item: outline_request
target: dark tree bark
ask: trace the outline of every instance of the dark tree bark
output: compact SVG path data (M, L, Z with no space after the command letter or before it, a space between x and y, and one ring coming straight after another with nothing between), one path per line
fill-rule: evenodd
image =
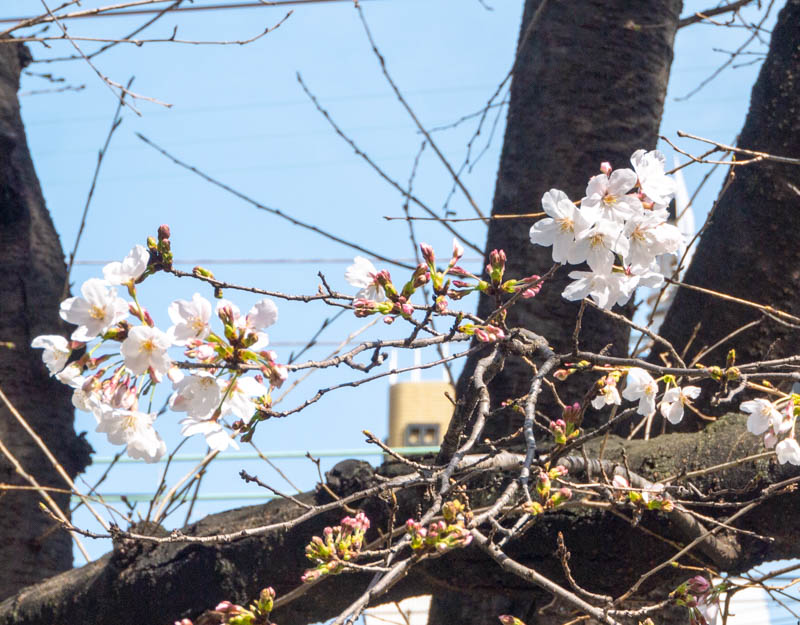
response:
M152 545L117 539L113 552L84 567L67 572L25 590L0 604L0 625L72 624L91 625L162 625L183 617L195 617L224 599L245 604L254 598L262 587L275 586L279 596L298 586L304 564L303 549L312 535L320 533L323 526L337 523L342 513L329 513L286 531L205 546L177 542ZM672 557L676 549L653 535L685 543L691 538L660 512L645 514L638 528L612 514L578 509L544 515L529 532L508 544L508 555L565 584L555 553L557 532L562 531L573 557L570 562L576 581L592 592L621 594L644 572ZM626 441L613 437L606 445L606 457L618 462L625 447L630 469L654 480L756 452L760 441L745 432L743 415L730 415L702 432L663 435L655 447L651 441ZM497 609L511 605L520 617L522 608L549 602L549 596L532 585L503 572L474 545L425 562L393 589L389 600L426 593L437 588L459 588ZM787 489L742 518L740 528L760 534L769 526L772 543L739 533L735 560L726 568L732 572L743 571L764 560L800 556L796 535L800 529L800 517L784 513L800 504L799 492ZM310 589L302 598L275 612L275 620L282 625L304 625L333 617L366 589L370 575L335 575ZM291 519L304 511L292 502L279 501L213 515L184 529L188 535L207 535ZM720 489L741 489L741 499L750 499L767 487L796 473L796 468L777 465L774 460L756 463L757 480L753 482L754 466L742 465L696 479L695 485L705 492ZM367 464L348 461L337 466L327 480L335 492L343 496L375 483ZM354 504L365 509L376 527L386 528L389 510L385 499L375 497ZM399 519L425 504L425 493L418 490L400 496ZM654 581L676 583L687 575L670 567ZM322 503L330 500L322 489L299 497L305 503ZM452 619L451 603L458 595L452 593L436 606ZM728 514L737 508L711 509L712 516ZM586 449L590 456L597 453L600 441ZM396 466L386 465L379 472L396 473ZM710 562L698 553L699 563ZM487 500L496 493L483 491ZM477 604L465 599L464 607ZM473 505L485 503L477 496ZM645 584L645 592L656 583Z
M522 214L541 210L541 196L552 187L560 188L573 200L582 198L588 178L598 172L601 161L609 161L615 168L630 167L629 158L636 149L655 147L673 55L673 46L682 0L650 0L643 2L588 0L577 2L527 0L524 8L517 62L512 82L507 124L491 214ZM564 267L546 283L538 297L521 301L508 312L508 327L525 327L547 338L558 353L571 350L574 324L580 305L562 298L561 293L570 280ZM508 257L507 275L514 278L545 273L553 264L550 248L531 245L528 231L534 220L493 220L489 226L486 255L493 249L504 249ZM625 355L629 329L589 307L584 313L581 347L595 352L611 344L610 354ZM527 394L531 368L520 359L512 359L490 385L495 403ZM510 433L520 425L517 413L510 412L502 418L496 416L486 429L486 437L495 438ZM540 410L556 419L561 413L548 392L540 399ZM477 314L484 318L492 312L496 303L482 296ZM471 355L460 381L460 391L482 353ZM574 388L567 382L564 400L577 401L586 388ZM530 24L539 10L538 22Z
M653 148L656 144L673 54L673 46L682 0L636 2L596 0L577 2L549 2L545 0L525 1L503 149L497 178L492 214L520 214L540 210L542 195L553 186L565 191L572 200L582 198L588 178L598 172L600 163L607 160L616 168L629 166L630 155L638 148ZM563 299L561 293L570 280L564 267L546 283L536 298L521 301L508 311L508 327L525 327L547 338L554 350L562 353L572 348L572 335L580 304ZM528 231L534 220L493 220L489 226L485 257L494 249L505 249L508 258L507 275L515 278L545 273L553 264L550 248L531 245ZM610 354L626 355L629 329L588 306L582 319L581 346L594 352L611 345ZM479 610L462 594L435 596L429 625L489 622L498 605ZM530 365L519 358L511 356L490 385L493 404L527 394L531 376ZM485 436L494 439L509 435L521 426L521 415L509 409L486 425ZM564 401L575 402L586 392L586 380L577 376L558 387ZM459 431L470 426L458 412L448 431L444 447L451 452ZM538 409L553 419L560 417L560 408L547 390L539 400ZM458 396L462 398L475 365L484 352L472 354L460 378ZM489 297L481 297L477 314L485 319L497 305ZM585 426L597 424L606 414L588 410ZM504 612L518 606L511 600ZM526 611L535 610L531 599Z
M800 316L800 247L797 241L797 227L800 217L800 166L765 161L760 163L736 168L734 181L720 196L708 227L701 237L684 282L749 300ZM797 158L800 154L800 1L789 0L780 15L772 36L770 51L753 88L749 112L738 140L739 147ZM688 353L690 358L745 324L762 317L761 324L724 343L703 360L705 365L724 364L728 349L735 346L739 363L782 357L797 353L797 329L775 322L753 309L686 289L679 289L659 332L681 351L697 330Z
M89 444L75 436L69 388L49 377L39 352L29 349L30 341L39 334L51 334L62 325L57 311L67 275L60 244L44 202L29 153L17 99L20 71L30 58L24 46L3 44L0 48L0 341L13 343L13 347L0 347L0 388L45 442L71 476L77 475L88 463ZM72 542L70 536L56 527L39 509L39 498L26 491L4 491L0 516L0 597L72 567ZM41 485L63 488L65 484L30 437L18 424L6 407L0 403L0 438ZM5 457L0 457L0 482L28 486ZM69 495L53 493L53 497L64 512L69 515Z

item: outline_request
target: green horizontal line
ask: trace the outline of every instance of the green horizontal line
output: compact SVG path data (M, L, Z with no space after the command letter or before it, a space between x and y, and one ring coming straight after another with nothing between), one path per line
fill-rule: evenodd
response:
M253 500L268 501L276 498L276 495L255 492L249 493L213 493L197 495L196 499L200 501L218 501ZM107 503L115 503L123 501L123 497L130 502L148 502L153 499L154 495L147 493L102 493L100 494L92 495L92 499L101 499ZM78 503L81 501L79 497L72 495L72 503Z
M270 459L303 459L310 453L313 457L344 457L379 456L385 453L376 447L363 448L311 451L299 450L264 452L263 456ZM398 447L392 448L396 453L404 455L419 455L439 452L439 446L416 446L412 447ZM260 460L262 456L255 452L243 452L220 453L214 460ZM206 454L181 454L173 457L172 462L199 462L206 458ZM92 459L93 464L110 464L115 458L111 456L100 456ZM122 457L117 460L117 464L141 463L145 461L126 457ZM158 462L162 463L166 462L166 457Z

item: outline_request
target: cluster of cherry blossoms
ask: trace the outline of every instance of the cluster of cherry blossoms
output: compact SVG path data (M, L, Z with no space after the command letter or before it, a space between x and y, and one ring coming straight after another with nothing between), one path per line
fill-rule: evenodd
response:
M664 171L665 157L658 151L637 150L631 157L632 169L612 170L610 163L601 164L601 173L589 179L585 197L578 203L573 203L562 190L552 189L543 195L542 205L548 217L537 221L530 229L530 239L533 244L551 246L555 263L588 264L590 271L572 271L569 276L576 280L565 288L562 296L569 300L579 300L590 297L603 308L626 304L637 286L659 287L665 278L660 271L659 257L677 252L683 243L682 234L677 227L667 224L669 204L675 192L675 182Z
M599 410L607 406L621 405L623 399L637 403L636 413L648 417L658 410L663 417L672 424L679 424L683 419L686 407L692 410L692 400L697 399L701 392L700 387L691 385L680 386L670 373L655 379L643 368L632 367L625 369L612 369L596 382L597 393L590 403L592 407ZM779 462L800 465L800 446L795 438L795 424L800 411L800 395L793 394L771 402L761 397L741 403L740 410L748 414L747 429L754 435L764 435L765 448L775 450ZM564 408L562 418L550 422L549 428L557 445L563 445L580 434L577 424L581 423L583 408L579 402ZM589 366L589 362L580 362L555 372L556 379L563 380L570 375ZM625 386L620 393L619 383L624 376ZM660 394L659 381L665 384L664 392ZM712 369L712 377L717 374Z
M349 284L359 289L353 301L353 306L356 316L365 317L374 314L383 314L385 323L392 323L398 317L410 319L415 309L409 300L416 290L428 283L433 291L433 312L445 315L448 311L448 299L459 300L476 291L494 298L499 306L503 294L518 294L523 298L532 298L540 291L542 279L537 274L521 279L504 279L506 256L504 250L493 250L489 256L489 263L486 267L489 280L484 280L457 265L464 252L463 248L454 238L452 255L446 267L442 270L437 269L435 253L432 247L425 243L419 244L424 262L419 264L408 281L399 289L393 284L390 273L386 270L378 271L369 259L357 255L345 273L345 278ZM457 330L485 342L497 341L506 337L503 329L496 323L477 324L467 323L460 326Z
M125 445L128 456L154 463L166 453L166 445L154 427L157 414L152 409L152 390L166 377L174 387L168 403L172 409L187 415L181 422L183 435L203 434L211 448L219 451L236 444L232 436L249 430L271 403L270 390L281 385L287 376L286 368L276 363L276 353L266 350L268 335L262 331L277 321L278 311L272 300L262 299L244 316L233 303L220 299L214 311L224 327L218 334L211 329L212 304L196 292L191 301L175 300L167 310L173 325L165 331L157 328L149 312L139 303L137 285L154 272L172 267L168 227L160 227L158 240L149 237L147 247L136 245L122 262L112 262L103 268L103 279L91 278L80 287L81 295L63 300L59 316L76 327L69 340L56 334L33 338L32 347L43 349L43 361L53 376L73 388L72 405L95 416L98 432L105 433L112 444ZM167 352L176 345L201 371L185 376ZM240 366L247 364L260 371L253 377L246 377ZM125 286L132 302L119 296L117 286ZM226 416L233 420L228 430L223 420Z
M762 398L758 398L740 403L740 410L748 414L747 425L748 431L755 435L764 435L764 444L767 449L774 449L781 465L787 462L794 465L800 465L800 447L795 438L795 426L797 417L800 410L800 396L794 395L781 399L774 403ZM782 435L786 436L780 441Z

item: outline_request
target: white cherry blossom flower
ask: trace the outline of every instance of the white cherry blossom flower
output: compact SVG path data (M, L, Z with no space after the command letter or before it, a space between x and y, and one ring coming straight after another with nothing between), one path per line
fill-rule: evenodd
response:
M617 405L621 404L621 399L616 385L607 384L600 389L597 396L593 399L591 403L594 408L599 410L608 405Z
M74 407L79 410L87 412L93 412L89 401L89 394L82 389L88 380L83 376L81 367L74 363L71 363L55 376L62 383L74 389L71 401Z
M113 409L114 410L105 410L95 431L107 434L110 443L122 445L126 445L126 451L129 456L136 459L143 459L148 462L156 462L166 453L166 445L152 425L156 417L155 413L145 413L133 410Z
M793 465L800 465L800 446L792 436L779 442L775 447L775 449L779 463L782 464L789 463Z
M147 267L149 260L149 252L143 245L136 245L121 262L113 262L104 266L103 271L104 278L109 284L116 285L123 285L132 284L143 274Z
M378 283L376 277L379 272L370 260L361 256L356 256L352 265L348 266L345 272L345 279L350 285L359 289L356 297L378 302L385 300L386 298L384 289Z
M655 399L658 392L658 385L651 375L641 368L634 367L629 369L626 378L626 386L622 393L622 397L631 401L640 400L636 411L643 416L648 416L654 413L656 409Z
M190 416L180 421L181 427L181 433L185 436L191 436L197 434L202 434L206 439L207 444L212 450L219 451L224 451L230 446L238 450L238 445L230 434L223 428L221 424L212 419L204 419Z
M220 405L222 398L222 393L220 381L208 372L199 372L186 377L174 386L175 391L169 399L170 408L176 411L186 412L189 417L196 418L208 418Z
M624 304L630 298L637 281L619 272L597 272L571 271L569 277L575 280L564 289L562 297L571 301L581 300L589 296L600 308L609 309L616 304Z
M60 306L60 317L68 322L79 326L71 335L72 340L87 342L91 340L128 316L128 303L117 296L115 288L109 286L107 282L98 278L93 278L86 281L81 287L82 297L72 297L63 301Z
M610 176L603 174L596 175L590 179L586 190L586 195L581 202L582 209L601 218L614 220L620 223L643 210L641 202L637 197L627 193L636 185L637 179L636 173L629 169L619 169L612 172Z
M657 205L668 205L675 191L675 181L665 174L665 156L657 150L647 152L640 148L631 157L631 162L638 177L639 183L644 194Z
M683 236L677 227L666 223L657 212L649 212L634 216L625 223L624 234L630 241L628 252L625 256L625 263L632 266L635 270L650 267L657 256L664 254L671 254L677 252L683 243Z
M695 399L699 396L701 389L695 386L687 386L682 388L678 387L672 387L665 392L663 399L659 406L661 414L672 424L677 424L683 419L684 413L684 405L688 403L690 399Z
M86 380L82 375L82 369L77 363L71 363L54 376L60 381L60 382L73 388L77 388L83 385Z
M225 396L222 409L222 415L232 414L236 418L248 423L252 417L256 409L256 405L251 398L258 397L268 394L268 390L264 385L249 377L240 377L235 382L233 387ZM224 395L227 390L227 385L223 392Z
M587 230L592 223L581 210L572 203L564 192L556 189L552 189L543 195L542 205L548 217L537 221L531 228L529 234L531 243L539 245L553 247L553 261L559 263L566 263L574 244L576 233Z
M167 350L172 344L171 338L161 330L147 326L136 326L129 331L128 336L121 345L120 350L124 358L125 366L134 374L141 374L152 368L156 375L162 375L167 373L173 363L167 354Z
M42 354L42 360L47 367L52 377L63 370L71 353L68 341L64 337L57 335L42 335L34 338L31 344L31 348L40 348L44 350Z
M576 233L575 245L570 250L568 261L572 264L579 264L586 261L592 270L600 272L610 272L612 268L616 254L626 256L629 249L629 240L623 236L621 224L608 220L600 220L590 228Z
M174 344L183 345L190 339L203 339L208 336L211 331L209 323L211 315L211 303L199 294L194 293L191 301L183 300L175 300L168 306L168 314L174 325L166 331L173 337Z
M770 402L762 398L757 398L749 401L742 402L740 406L740 410L749 414L747 421L747 427L748 431L755 435L759 435L771 428L778 429L782 422L783 418L779 410Z
M248 328L259 329L267 328L277 322L278 318L278 309L275 303L271 300L265 298L256 303L249 311L245 319Z

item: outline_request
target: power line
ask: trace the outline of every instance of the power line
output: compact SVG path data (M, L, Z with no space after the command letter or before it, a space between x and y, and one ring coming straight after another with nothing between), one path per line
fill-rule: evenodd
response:
M253 500L268 501L277 498L277 496L258 492L242 492L240 493L216 493L200 494L195 498L199 501L226 501ZM124 501L133 502L149 502L155 498L154 493L99 493L93 496L99 498L108 503L116 503ZM77 496L72 496L73 503L77 503L81 502L81 498Z
M213 264L222 265L251 265L278 264L282 265L291 264L353 264L353 257L342 257L340 258L297 258L293 259L271 258L229 259L177 259L173 260L173 265L209 265ZM109 260L76 260L73 265L94 266L102 266L115 261ZM482 263L484 259L475 257L473 258L463 258L461 263ZM398 262L415 263L417 259L409 257L393 259Z
M276 0L259 2L239 2L228 4L220 4L171 8L168 13L179 12L190 12L250 8L267 8L280 6L352 2L352 0ZM161 13L164 9L121 9L94 13L88 13L81 15L76 15L70 19L113 17L156 14ZM0 19L0 23L15 23L35 19L41 16L32 16ZM171 0L157 0L157 2L166 2ZM61 19L67 16L55 16ZM42 21L52 21L46 19Z
M239 461L252 460L259 460L263 457L270 459L304 459L309 454L314 457L358 457L383 455L383 451L374 447L366 448L334 449L310 451L302 450L297 450L266 452L259 454L255 452L243 452L221 453L216 456L215 460ZM392 448L396 453L407 455L418 455L439 452L439 446L414 446L412 447L398 447ZM179 454L172 458L171 462L199 462L206 458L206 454ZM92 458L92 464L109 464L115 459L111 455ZM125 457L117 459L117 464L136 463L140 464L144 461ZM162 458L161 463L166 462L167 458Z

